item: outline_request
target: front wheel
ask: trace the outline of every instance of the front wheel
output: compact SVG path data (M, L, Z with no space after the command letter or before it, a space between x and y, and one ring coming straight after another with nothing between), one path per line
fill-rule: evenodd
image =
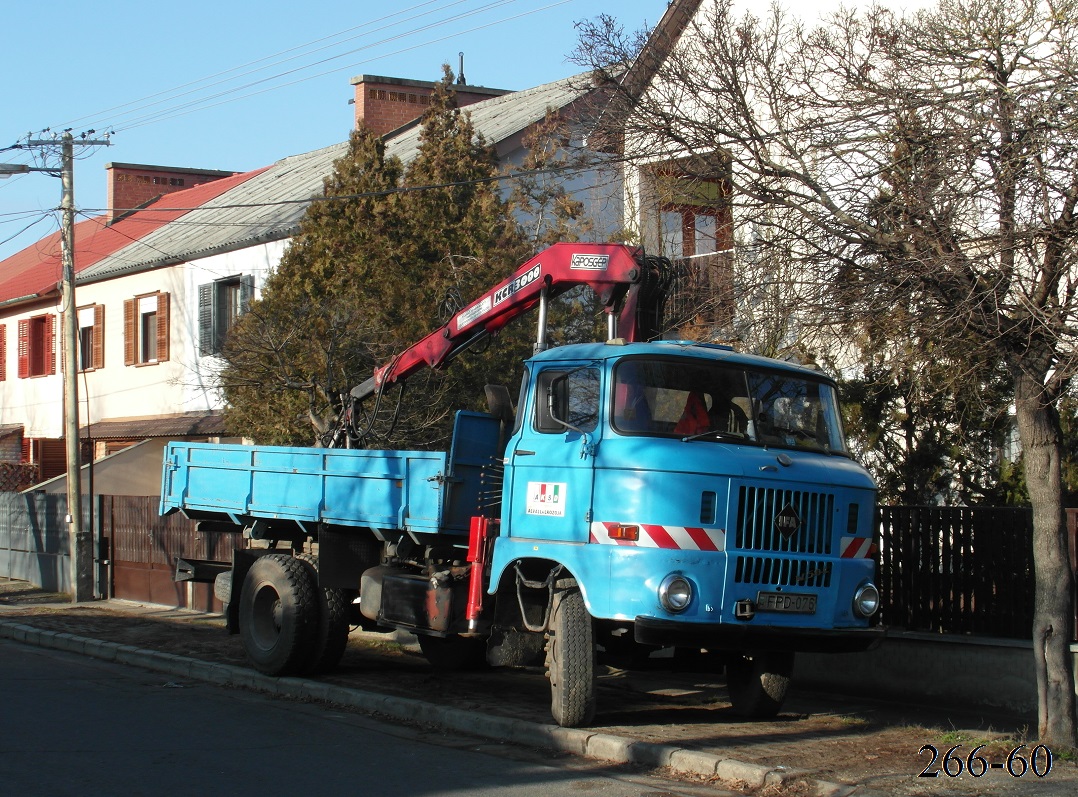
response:
M790 684L794 661L794 653L769 651L733 657L727 664L726 669L729 696L735 712L742 716L754 718L768 718L776 716L781 708Z
M279 676L298 674L304 669L310 655L310 649L318 624L318 608L314 582L305 563L286 554L269 554L260 557L253 563L244 581L239 606L240 635L247 657L256 669L268 675Z
M551 687L552 704L551 709L555 722L561 727L577 727L585 725L593 719L595 712L595 646L592 619L586 608L582 594L574 579L563 579L556 583L548 627L547 666Z

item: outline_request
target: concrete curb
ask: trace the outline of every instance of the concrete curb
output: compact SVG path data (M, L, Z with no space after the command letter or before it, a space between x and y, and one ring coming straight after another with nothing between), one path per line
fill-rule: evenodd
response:
M818 797L873 797L881 793L858 787L812 779L799 770L743 762L700 751L641 741L585 729L566 728L431 704L415 699L378 694L302 678L278 678L264 675L247 668L196 660L173 654L81 637L68 633L43 630L0 618L0 638L155 670L178 677L198 680L220 686L253 688L275 695L328 702L405 721L420 722L482 738L510 742L616 764L631 764L654 768L667 767L682 775L719 779L729 786L753 789L780 786L797 781L808 787Z

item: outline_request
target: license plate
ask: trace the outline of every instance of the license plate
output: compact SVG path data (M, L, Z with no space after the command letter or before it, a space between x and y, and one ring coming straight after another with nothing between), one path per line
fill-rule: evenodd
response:
M814 614L817 606L817 594L810 594L767 592L759 592L757 598L757 611L764 612Z

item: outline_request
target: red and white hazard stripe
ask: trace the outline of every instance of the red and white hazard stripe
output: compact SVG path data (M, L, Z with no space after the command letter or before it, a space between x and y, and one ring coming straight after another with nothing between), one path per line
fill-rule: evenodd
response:
M638 547L708 551L725 551L725 530L713 528L667 526L667 525L632 524L639 527L639 538L635 541L611 538L610 530L627 524L621 523L593 521L590 530L590 542L594 543Z
M871 538L861 537L842 537L840 543L841 558L872 558L874 551L873 542Z

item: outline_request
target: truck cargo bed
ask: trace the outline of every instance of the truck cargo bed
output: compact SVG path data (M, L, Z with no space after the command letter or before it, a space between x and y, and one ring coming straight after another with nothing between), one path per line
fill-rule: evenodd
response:
M483 413L458 413L452 452L422 451L328 449L170 442L164 450L161 514L179 510L192 518L224 520L243 527L254 519L291 520L303 525L323 523L332 525L404 530L419 533L467 533L469 517L476 512L483 470L494 465L499 433L498 420Z

